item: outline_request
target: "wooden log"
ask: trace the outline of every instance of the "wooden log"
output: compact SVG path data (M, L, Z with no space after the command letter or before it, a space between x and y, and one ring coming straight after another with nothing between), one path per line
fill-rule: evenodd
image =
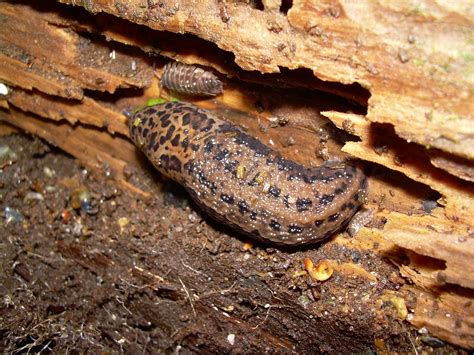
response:
M235 62L243 69L268 73L279 72L281 67L296 69L301 67L310 68L319 79L348 84L356 82L369 89L371 94L367 117L371 122L384 122L393 124L397 133L406 139L472 159L474 155L474 135L471 116L474 108L470 78L473 72L472 49L466 30L472 27L472 8L467 1L462 1L453 6L443 5L427 1L421 6L414 6L401 1L385 5L375 2L336 4L325 1L296 0L286 14L262 10L239 4L217 3L213 1L182 1L177 8L173 0L164 1L157 7L140 7L140 0L101 2L63 0L60 2L84 5L91 12L106 12L155 29L181 33L191 33L215 44L223 50L235 54ZM226 22L218 15L224 8L229 17Z
M286 156L308 165L321 164L324 148L334 157L355 156L370 163L368 208L375 210L375 219L352 240L342 233L327 244L328 248L347 247L372 253L381 263L387 255L396 262L402 276L410 282L380 301L395 304L398 296L414 306L406 320L418 327L425 327L432 335L470 349L474 348L473 313L469 303L474 285L471 268L474 203L472 168L474 141L470 46L465 30L473 27L471 9L463 2L449 5L426 2L421 7L412 7L401 1L387 5L374 2L335 3L323 1L295 1L289 10L278 1L263 1L263 9L250 2L181 1L177 8L174 1L162 1L161 6L142 6L140 1L64 1L69 4L84 6L92 15L80 8L48 2L0 2L0 17L4 19L0 32L0 80L13 90L3 101L0 121L38 135L67 151L98 172L111 169L121 186L147 196L152 191L132 185L123 170L128 165L143 169L136 151L127 138L126 118L122 112L144 104L148 98L173 95L159 90L153 71L159 76L166 57L214 68L226 85L224 95L212 101L190 100L203 107L216 110ZM352 137L344 146L336 140L321 145L321 132L332 132L323 116ZM334 267L346 278L356 274L367 282L379 281L364 267L335 263ZM275 348L290 350L292 342L263 332ZM295 316L283 310L280 314L297 323L311 315L300 308ZM423 269L428 260L438 260L443 267ZM289 119L283 127L271 128L275 118ZM426 201L438 206L432 211L422 208ZM274 329L277 319L270 319L265 329ZM331 322L331 331L338 335L342 330ZM436 303L436 313L425 312ZM314 89L326 91L338 96L321 94ZM358 348L349 344L344 349L353 351ZM319 318L315 326L325 326ZM398 262L405 255L409 262ZM328 348L338 345L330 340ZM287 145L289 136L295 141ZM318 340L331 335L326 332ZM250 329L244 322L242 329Z

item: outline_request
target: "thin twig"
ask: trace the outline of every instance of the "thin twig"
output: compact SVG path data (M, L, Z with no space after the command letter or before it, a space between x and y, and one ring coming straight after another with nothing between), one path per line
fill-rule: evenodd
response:
M187 288L181 279L178 276L178 279L180 282L189 300L195 319L197 315L195 310L194 305L189 292Z

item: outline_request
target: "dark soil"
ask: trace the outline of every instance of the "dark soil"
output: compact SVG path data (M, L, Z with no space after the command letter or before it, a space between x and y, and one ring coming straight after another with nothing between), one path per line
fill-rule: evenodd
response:
M153 182L132 169L133 178L156 192L148 199L122 191L108 174L96 175L84 169L73 159L37 139L17 135L0 138L2 150L0 177L0 210L3 215L0 226L0 352L26 352L152 353L156 352L257 353L291 353L399 351L427 350L407 323L398 320L396 309L389 303L379 301L384 292L400 288L396 269L377 255L330 243L302 250L285 250L256 245L244 249L245 240L204 217L179 186L165 182ZM335 272L328 281L318 282L302 272L304 258L354 264L376 275L376 282L363 275Z

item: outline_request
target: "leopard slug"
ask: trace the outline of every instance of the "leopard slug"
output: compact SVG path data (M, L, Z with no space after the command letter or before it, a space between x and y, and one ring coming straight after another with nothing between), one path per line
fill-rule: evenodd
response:
M212 72L206 71L199 67L178 62L170 62L164 66L162 77L161 76L160 85L176 92L187 95L196 96L215 96L223 92L223 84Z
M188 103L169 102L141 109L129 121L130 136L134 142L161 173L183 185L198 205L216 220L258 239L276 244L287 245L299 245L319 242L332 235L349 221L360 205L366 189L366 177L356 165L327 162L316 168L309 168L284 158L280 154L244 132L235 125L225 121L212 112Z

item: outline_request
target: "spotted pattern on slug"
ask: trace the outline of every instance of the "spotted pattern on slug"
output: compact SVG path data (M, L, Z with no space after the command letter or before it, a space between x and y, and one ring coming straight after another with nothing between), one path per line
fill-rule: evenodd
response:
M326 162L318 168L309 168L284 158L277 152L242 131L236 126L225 121L210 111L201 109L191 103L169 102L141 109L131 118L129 126L131 138L160 172L183 185L197 204L217 220L255 237L277 244L296 245L318 242L328 237L347 223L359 207L361 198L366 189L366 179L362 171L354 165Z

